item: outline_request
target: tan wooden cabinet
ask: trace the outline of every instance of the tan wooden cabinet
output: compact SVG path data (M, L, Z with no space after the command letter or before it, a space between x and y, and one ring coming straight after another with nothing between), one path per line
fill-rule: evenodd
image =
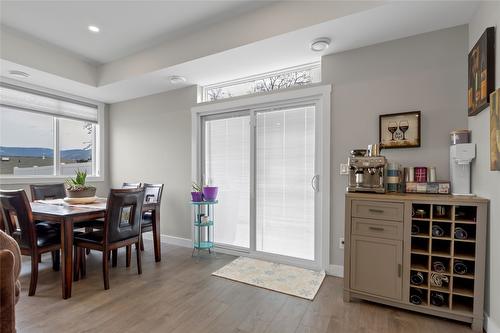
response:
M403 254L402 245L402 241L395 240L381 239L373 237L359 236L353 236L351 240L351 289L383 297L400 300L402 299L402 260Z
M354 298L367 300L419 312L471 323L474 330L482 331L483 321L485 261L488 200L482 198L445 195L413 194L389 194L347 193L346 198L345 245L344 270L344 300L349 301Z

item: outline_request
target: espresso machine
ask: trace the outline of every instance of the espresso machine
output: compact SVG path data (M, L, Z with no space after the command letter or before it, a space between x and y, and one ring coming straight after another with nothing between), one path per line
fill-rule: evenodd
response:
M363 149L352 150L348 159L349 175L349 180L347 190L349 192L366 192L385 193L384 178L384 170L386 163L386 158L379 155L379 149L378 145L370 145L368 151Z

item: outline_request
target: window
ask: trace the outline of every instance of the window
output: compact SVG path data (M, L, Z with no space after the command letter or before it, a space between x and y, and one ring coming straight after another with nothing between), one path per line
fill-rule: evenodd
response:
M98 114L99 106L47 93L5 83L0 83L0 176L5 177L51 176L64 176L73 175L76 170L85 170L89 176L99 176L98 154L99 150L99 133Z
M287 88L295 86L302 86L321 81L320 74L320 63L314 63L305 65L267 73L246 78L207 86L203 87L203 102L212 101L249 94L273 91Z

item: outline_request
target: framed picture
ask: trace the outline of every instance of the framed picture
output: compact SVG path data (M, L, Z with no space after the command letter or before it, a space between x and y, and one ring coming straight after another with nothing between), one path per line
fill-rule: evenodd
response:
M390 114L379 115L379 141L384 149L397 148L401 148L420 147L421 143L421 111L414 111L412 112Z
M495 75L495 55L494 53L495 27L488 27L484 32L470 52L468 56L468 115L473 116L479 113L489 105L489 96L494 91Z
M493 92L490 96L490 171L500 171L500 88Z

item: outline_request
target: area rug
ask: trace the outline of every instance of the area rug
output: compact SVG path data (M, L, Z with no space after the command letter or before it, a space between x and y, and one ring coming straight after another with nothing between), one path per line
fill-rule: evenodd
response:
M311 300L313 300L325 277L325 273L310 270L282 264L275 263L244 257L240 257L213 273L212 275L248 284L267 289Z

